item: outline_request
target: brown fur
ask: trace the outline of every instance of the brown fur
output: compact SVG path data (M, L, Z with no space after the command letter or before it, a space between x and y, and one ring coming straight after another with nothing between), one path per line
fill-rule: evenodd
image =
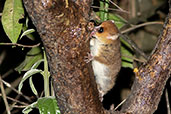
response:
M118 38L115 42L114 40L112 44L110 44L102 45L100 49L99 56L95 56L94 59L94 60L98 61L103 64L104 64L108 67L108 71L106 75L107 77L111 77L112 78L108 84L106 88L109 88L106 90L102 90L106 92L105 93L111 89L115 84L115 82L117 75L120 70L121 66L121 61L120 46L120 41Z
M100 93L102 96L108 92L115 84L115 82L117 75L120 70L121 66L121 62L120 43L120 39L116 37L116 39L114 38L119 32L117 28L113 22L111 21L104 21L100 26L96 27L94 31L93 32L95 39L91 39L97 42L95 43L97 44L91 45L94 46L91 51L94 52L94 57L93 61L97 61L102 64L100 64L93 62L95 76L97 81L98 89ZM102 28L104 29L101 31L99 31L101 27ZM100 67L101 71L97 71ZM114 39L116 40L113 40Z

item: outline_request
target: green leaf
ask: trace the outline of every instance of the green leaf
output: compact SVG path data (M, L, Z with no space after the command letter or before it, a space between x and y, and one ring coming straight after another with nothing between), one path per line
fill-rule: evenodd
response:
M55 97L49 96L51 97L47 97L39 98L38 101L37 105L39 110L40 114L60 114L60 111L57 105L57 101L56 101Z
M28 71L27 71L24 75L21 81L20 82L18 88L18 90L20 93L23 86L24 81L30 77L31 76L37 73L39 73L43 71L41 70L36 69L32 69Z
M30 114L28 113L31 112L33 109L29 107L30 108L25 109L27 108L23 109L22 113L26 114Z
M18 39L22 29L22 24L20 23L19 22L20 19L24 18L24 9L22 4L22 0L6 0L2 15L2 24L5 31L7 35L11 41L12 43L16 43Z
M28 30L32 30L30 29L29 29L28 25L29 19L30 18L26 17L26 21L23 25L22 31L25 32ZM33 31L32 33L26 34L27 38L28 38L33 41L35 41L35 35L33 35ZM34 30L33 28L34 32L36 31Z
M44 87L45 97L48 97L50 95L49 86L49 80L50 74L48 70L48 64L45 51L43 51L44 55L44 71L40 73L43 75L44 83Z
M121 50L122 60L122 67L128 67L132 69L133 69L133 55L128 49L127 50L125 46L121 46Z
M44 72L45 76L49 77L49 76L48 63L45 51L44 52Z
M32 69L36 69L40 64L40 63L44 61L44 59L40 59L42 60L39 60L35 63L34 64L31 68Z
M100 1L100 7L99 16L102 21L104 21L104 2L102 1Z
M28 71L35 63L43 58L43 57L40 47L34 47L36 48L32 48L27 54L25 59L19 66L14 69L19 72L24 71Z
M131 45L127 42L121 37L120 36L121 43L127 47L128 49L132 50L132 49Z
M33 108L36 108L37 104L37 101L33 103L26 107L22 110L22 113L27 114L32 111Z
M123 27L125 25L126 21L125 19L124 19L120 16L116 14L112 13L107 13L109 14L108 18L109 16L108 20L114 20L116 25L118 28L119 29ZM101 15L101 12L96 12L96 15L99 16Z
M42 71L41 73L44 77L45 81L47 78L49 82L50 73L48 70L48 72Z
M109 18L109 10L108 12L109 4L109 0L105 0L104 5L104 12L105 10L104 15L104 21L108 20Z
M122 18L122 17L118 15L113 13L109 13L109 20L114 20L116 25L118 28L119 29L123 27L125 25L126 21L126 20Z
M36 31L33 29L29 29L25 31L24 31L20 37L20 41L22 37L30 34Z
M32 78L32 77L29 78L29 82L32 92L37 96L38 95L37 91L33 83Z
M128 45L128 42L127 42L121 37L120 36L121 44L122 44L121 47L122 63L122 67L128 67L132 69L133 69L133 54L132 51L133 53L132 48L129 43Z

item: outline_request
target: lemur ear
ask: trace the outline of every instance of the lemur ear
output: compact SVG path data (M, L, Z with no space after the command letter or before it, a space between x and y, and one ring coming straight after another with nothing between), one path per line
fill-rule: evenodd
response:
M114 20L111 20L112 23L115 23Z
M107 36L107 39L116 40L118 37L119 39L119 34L114 34L116 35Z

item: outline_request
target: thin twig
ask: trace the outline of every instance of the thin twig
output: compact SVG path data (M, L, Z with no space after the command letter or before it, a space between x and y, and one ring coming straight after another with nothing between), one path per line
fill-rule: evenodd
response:
M125 99L119 104L118 104L116 108L113 109L116 110L127 100Z
M130 4L131 6L131 18L134 18L136 15L136 10L137 12L136 7L137 7L135 1L136 0L131 0Z
M3 50L1 54L0 52L0 63L1 65L6 56L6 51L4 49L4 52Z
M4 45L17 46L27 48L29 48L37 47L41 44L39 43L35 45L26 45L15 43L0 43L0 45Z
M19 103L23 105L27 105L25 106L30 105L26 103L13 98L6 96L6 98L12 101ZM1 92L0 95L1 96L2 96Z
M11 104L10 107L11 111L15 108L13 106L17 104L17 102L16 102L15 102Z
M140 59L139 59L135 57L126 55L123 54L122 56L127 58L132 59L139 62L144 63L148 61Z
M24 97L26 100L31 101L29 97L24 95L22 92L20 92L11 86L10 83L7 82L3 80L2 81L6 86L10 88L17 93Z
M22 78L23 77L18 77L13 80L12 81L11 83L10 81L10 86L14 88L17 88L18 85ZM6 88L5 90L7 95L11 93L13 90L10 88Z
M148 57L147 56L141 49L139 49L137 45L125 35L122 35L125 33L133 30L147 25L158 24L163 24L163 22L145 22L147 23L143 23L138 25L134 25L134 26L123 31L121 31L121 37L129 43L132 47L133 48L137 51L135 52L137 52L141 55L147 60Z
M121 12L129 14L129 12L124 10L122 11L118 9L108 8L106 9L118 12ZM100 7L96 6L90 6L93 8L100 9Z
M15 105L12 107L17 108L24 108L28 106L19 105Z
M0 77L0 85L1 89L2 97L4 101L7 113L7 114L11 114L9 105L7 99L4 88L2 81L1 74Z
M131 31L136 29L147 25L158 24L163 24L163 22L145 22L147 23L138 24L140 25L135 25L125 30L121 31L121 34L123 34Z
M14 107L12 107L18 103L14 101L12 102L14 103L11 103L10 108L12 111ZM19 99L21 95L17 94L17 96L13 99Z
M109 0L109 2L110 2L116 7L120 10L123 11L128 12L124 10L115 3L113 1Z
M15 71L12 69L9 70L4 74L2 76L3 79L7 77L9 75Z
M147 61L148 57L139 47L138 49L138 47L135 42L134 42L128 38L128 36L121 34L120 35L121 37L130 44L133 49L135 49L135 51L145 58Z
M169 101L168 92L166 88L165 93L166 100L167 110L167 114L171 114L170 108L171 109Z

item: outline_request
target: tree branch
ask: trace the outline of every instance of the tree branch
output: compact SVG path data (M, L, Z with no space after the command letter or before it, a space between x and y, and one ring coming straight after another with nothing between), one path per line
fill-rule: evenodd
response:
M136 76L136 78L132 87L132 89L130 95L127 100L124 104L121 111L124 112L136 114L153 114L157 108L159 102L165 86L167 80L170 76L171 68L171 12L169 12L168 16L166 19L163 30L160 36L159 35L159 39L155 49L154 49L152 54L147 63L141 66L137 72L135 72Z

